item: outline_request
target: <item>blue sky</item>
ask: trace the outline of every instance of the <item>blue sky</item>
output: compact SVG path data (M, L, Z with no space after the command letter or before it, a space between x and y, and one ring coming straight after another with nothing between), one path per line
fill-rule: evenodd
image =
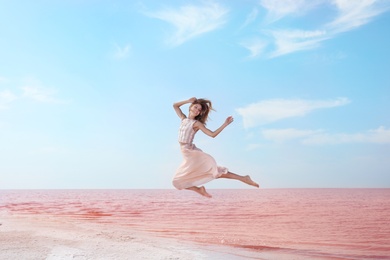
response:
M0 1L0 189L117 188L171 188L171 178L182 160L177 140L179 120L172 108L172 102L194 97L211 99L217 111L212 113L207 126L213 130L220 126L227 116L234 115L235 121L214 140L198 132L195 141L196 145L214 156L218 163L239 174L250 174L263 188L372 187L390 187L390 40L390 1L321 0L191 1ZM210 188L247 188L242 183L226 180L216 180L206 185Z

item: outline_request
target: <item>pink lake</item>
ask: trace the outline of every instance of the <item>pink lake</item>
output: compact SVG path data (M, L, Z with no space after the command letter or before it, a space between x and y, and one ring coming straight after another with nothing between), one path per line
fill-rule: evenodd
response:
M21 215L25 214L65 218L116 226L147 232L155 236L174 238L209 245L214 245L251 251L251 257L257 253L276 252L306 257L317 257L333 259L390 259L390 189L256 189L240 190L209 190L213 195L213 199L207 199L189 191L164 190L0 190L0 210L9 214Z

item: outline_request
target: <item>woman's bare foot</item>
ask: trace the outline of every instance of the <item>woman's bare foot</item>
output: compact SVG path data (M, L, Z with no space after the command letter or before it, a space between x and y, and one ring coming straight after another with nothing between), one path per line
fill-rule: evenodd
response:
M194 186L186 189L191 190L192 190L196 192L205 197L209 198L213 197L208 193L207 192L204 186L198 187Z
M204 186L200 186L202 187L199 187L197 191L195 192L197 192L203 196L210 198L213 197L208 193L207 192Z
M251 179L249 175L247 175L243 177L243 182L249 185L259 188L259 184L258 184Z

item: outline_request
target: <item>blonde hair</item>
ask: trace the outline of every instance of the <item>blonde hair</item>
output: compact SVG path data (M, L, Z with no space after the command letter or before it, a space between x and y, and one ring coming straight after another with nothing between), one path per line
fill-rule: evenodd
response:
M206 124L206 122L208 119L209 112L212 110L214 110L212 106L212 102L209 100L201 98L202 99L198 99L193 102L190 107L191 107L196 104L200 104L202 108L201 111L198 116L197 116L194 118L204 124Z

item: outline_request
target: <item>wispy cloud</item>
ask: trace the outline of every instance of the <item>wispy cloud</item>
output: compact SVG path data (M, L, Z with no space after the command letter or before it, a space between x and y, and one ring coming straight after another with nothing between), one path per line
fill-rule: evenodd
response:
M255 58L259 56L264 52L266 47L267 47L268 43L261 39L257 38L253 38L251 39L244 40L239 44L241 45L250 51L250 55L249 58Z
M349 134L342 133L340 134L336 134L324 133L320 134L312 135L302 141L305 144L317 145L322 144L328 144L351 143L390 143L390 129L386 129L385 127L381 126L381 127L361 133Z
M11 103L15 102L17 100L32 100L36 102L53 103L62 104L67 102L54 96L56 95L56 89L45 87L39 80L32 78L28 79L24 80L22 84L8 80L6 81L12 83L13 87L12 86L13 91L7 89L0 92L0 110L8 109Z
M294 30L282 30L278 31L272 31L271 33L274 39L274 43L276 48L270 55L270 57L275 57L279 56L298 51L306 50L311 49L318 47L320 42L329 37L325 31L321 30L312 31Z
M10 91L8 90L4 90L0 92L0 110L8 109L9 108L9 104L16 100L17 98L17 96Z
M251 104L245 107L236 109L236 110L243 118L244 127L248 128L266 124L283 119L293 117L299 117L304 116L313 111L319 109L325 108L329 108L341 106L348 104L351 101L347 98L339 98L332 100L314 100L292 99L278 99L264 100L257 103Z
M56 103L59 101L52 96L55 92L51 89L44 88L36 86L32 86L28 85L21 88L23 92L23 97L31 99L35 101L49 103Z
M316 53L310 56L310 61L314 63L319 63L317 62L326 63L333 63L333 62L345 59L347 57L346 53L345 53L341 51L336 51L338 52L322 54Z
M390 129L382 126L379 128L358 133L329 133L322 130L309 130L287 129L271 129L263 130L262 133L263 138L276 142L283 142L295 140L299 140L302 144L309 145L325 145L336 144L359 143L367 143L386 144L390 143Z
M300 51L318 48L326 40L332 39L340 34L360 27L370 22L373 18L390 9L390 0L362 0L358 1L354 0L262 0L259 5L266 10L265 24L262 27L258 35L268 39L273 48L270 48L270 53L264 53L261 55L268 58L272 58ZM301 17L315 9L330 5L336 8L327 10L335 10L334 18L310 29L297 27L297 28L274 29L269 24L275 23L287 16L294 17ZM253 51L245 45L242 45L250 51L250 57L253 57ZM294 23L289 23L290 26Z
M258 9L259 8L253 8L251 12L248 14L246 19L244 23L241 27L242 30L244 28L255 21L257 17L259 12Z
M260 2L261 6L267 10L267 14L266 19L267 23L271 23L283 18L288 15L301 15L305 13L319 5L326 0L261 0Z
M362 0L358 1L352 0L333 0L332 2L337 8L339 12L338 16L332 21L325 26L327 28L334 34L351 30L361 26L369 22L373 18L378 15L390 9L390 2L387 0Z
M283 142L295 139L308 137L322 132L321 130L302 130L290 128L286 129L267 129L262 131L262 135L265 139L270 140L277 142Z
M199 36L203 34L217 29L224 25L226 21L226 16L228 12L228 9L216 3L210 2L199 6L193 5L189 5L183 6L177 9L173 9L171 8L147 13L148 16L162 20L169 23L175 27L175 31L172 36L168 41L169 45L177 46L182 44L189 40Z
M55 99L56 90L52 88L45 87L42 83L42 82L34 78L29 78L25 80L24 79L24 83L21 87L22 92L22 97L25 98L33 100L38 102L51 103L61 103L64 102L60 100L56 98Z
M0 76L0 83L3 83L8 82L8 79L5 77Z
M115 43L114 45L114 49L112 53L111 54L111 58L115 60L123 60L128 58L130 54L131 50L131 46L130 44L126 44L126 45L122 47Z

